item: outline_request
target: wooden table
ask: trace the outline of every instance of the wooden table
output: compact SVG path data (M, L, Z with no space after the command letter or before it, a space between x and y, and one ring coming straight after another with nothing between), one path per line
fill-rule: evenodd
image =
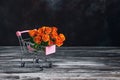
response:
M31 57L27 57L23 60L26 62L26 67L20 67L20 47L18 46L0 46L0 80L120 80L120 48L118 47L61 47L57 48L57 52L54 54L49 56L48 60L51 61L52 61L53 65L52 68L44 68L41 72L39 67L32 67L33 66L32 59ZM39 64L36 64L36 66L39 66ZM29 67L30 65L31 67Z

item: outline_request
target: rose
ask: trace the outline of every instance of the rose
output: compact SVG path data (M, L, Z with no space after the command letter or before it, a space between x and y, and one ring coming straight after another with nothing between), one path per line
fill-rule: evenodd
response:
M62 47L64 40L65 42L65 38L64 34L60 33L59 35L57 31L58 31L58 28L54 27L45 26L41 27L37 29L29 30L29 34L30 36L33 40L32 39L33 43L34 44L40 46L47 46L55 44L56 45L60 47L61 45Z

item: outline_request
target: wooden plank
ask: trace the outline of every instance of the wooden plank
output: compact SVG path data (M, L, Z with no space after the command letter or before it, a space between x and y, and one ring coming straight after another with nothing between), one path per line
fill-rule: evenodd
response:
M57 48L57 50L56 54L48 56L48 61L52 61L53 64L52 68L44 68L42 72L40 68L40 65L46 65L46 63L42 62L44 55L39 55L41 60L40 60L39 64L37 63L33 65L33 55L31 56L26 56L30 54L22 54L22 56L24 56L23 60L25 61L26 65L26 66L21 68L20 65L21 61L20 57L21 59L20 47L18 46L0 46L0 80L9 80L7 79L14 80L119 80L120 78L120 56L118 56L120 53L120 52L119 48L115 47L75 47L63 47ZM92 56L89 56L90 55Z

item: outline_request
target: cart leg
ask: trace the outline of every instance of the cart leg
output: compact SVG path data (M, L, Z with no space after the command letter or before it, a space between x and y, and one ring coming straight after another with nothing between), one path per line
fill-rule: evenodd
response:
M33 67L35 67L35 60L34 62L35 59L33 57Z
M52 62L48 61L47 60L46 65L47 63L46 68L51 68L52 66Z
M47 56L46 55L44 60L46 64L47 62L47 66L45 67L51 68L52 66L52 62L47 60Z
M43 71L43 66L40 65L39 69L40 67L40 71Z
M37 63L39 63L39 59L38 58L34 61Z
M52 62L49 62L49 68L53 67L52 66Z
M36 59L33 58L33 65L35 68L35 64L38 63L39 63L39 59L38 58ZM41 65L39 65L40 71L43 71L43 66Z
M25 62L21 62L21 67L25 67Z
M22 56L21 59L21 66L19 67L25 67L25 62L22 61Z

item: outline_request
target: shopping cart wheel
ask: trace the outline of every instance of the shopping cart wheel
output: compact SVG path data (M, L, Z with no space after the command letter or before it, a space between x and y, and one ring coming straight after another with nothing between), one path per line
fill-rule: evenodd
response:
M53 67L52 66L52 62L49 62L49 68Z
M40 69L41 72L43 69L43 67L42 66L39 67Z
M36 59L35 62L38 63L39 63L39 59Z
M25 62L21 62L21 67L25 67Z

